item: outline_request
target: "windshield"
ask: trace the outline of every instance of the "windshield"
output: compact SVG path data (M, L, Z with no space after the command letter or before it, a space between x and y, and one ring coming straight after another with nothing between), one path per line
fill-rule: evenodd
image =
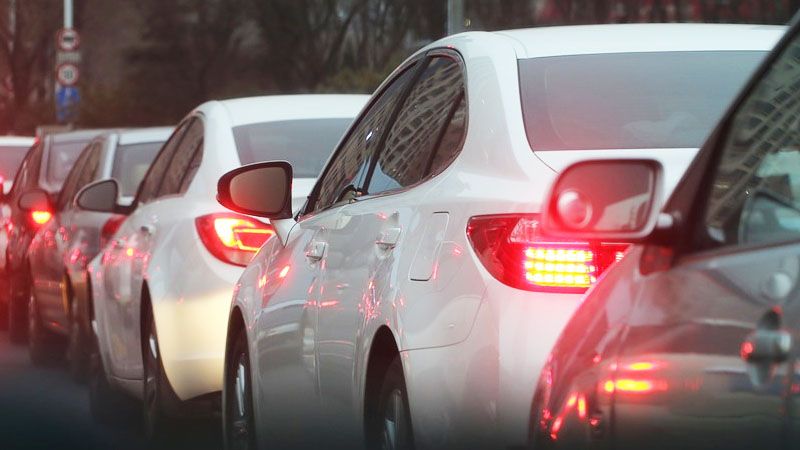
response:
M292 166L294 176L298 178L314 178L318 176L329 156L351 122L353 118L329 118L325 119L308 119L268 122L234 127L234 135L238 153L242 164L273 160L287 160Z
M118 146L115 153L114 162L112 170L112 177L118 181L121 196L134 196L140 183L147 171L150 165L164 142L149 142L147 143L142 143L123 145Z
M30 147L26 146L0 146L0 181L11 180L13 179L21 163Z
M762 51L698 51L576 55L526 59L519 62L523 115L528 139L533 150L575 150L653 148L695 148L701 145L726 108L765 55Z
M54 189L60 189L70 170L79 156L84 147L89 143L90 137L85 140L76 140L60 142L53 141L49 149L46 176L47 184Z

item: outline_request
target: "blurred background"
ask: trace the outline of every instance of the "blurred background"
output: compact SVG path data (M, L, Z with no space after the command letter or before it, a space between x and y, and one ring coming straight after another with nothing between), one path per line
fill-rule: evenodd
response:
M800 0L168 0L74 0L74 28L80 32L79 62L80 78L75 77L70 111L56 111L58 90L54 75L58 54L56 34L64 25L62 0L0 0L0 134L32 134L38 124L68 123L80 127L139 126L174 123L196 105L209 99L279 93L328 92L371 92L396 64L424 44L454 32L568 24L643 22L716 22L784 24L800 6Z

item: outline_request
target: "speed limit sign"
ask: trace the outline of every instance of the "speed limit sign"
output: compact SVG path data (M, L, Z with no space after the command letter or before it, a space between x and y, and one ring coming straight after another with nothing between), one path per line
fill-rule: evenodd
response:
M63 86L73 86L77 84L79 77L79 70L77 66L73 63L64 63L59 65L56 69L56 79L59 84Z

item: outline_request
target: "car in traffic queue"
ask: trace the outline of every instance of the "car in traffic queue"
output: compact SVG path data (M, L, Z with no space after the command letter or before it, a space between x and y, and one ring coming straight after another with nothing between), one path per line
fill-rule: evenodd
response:
M82 211L74 203L74 197L81 188L95 181L113 178L119 185L118 204L129 205L141 181L158 151L173 131L171 127L138 129L123 129L106 132L90 141L72 167L57 198L51 208L53 217L36 232L28 250L31 286L28 310L28 343L32 362L40 364L62 355L66 341L70 373L79 381L86 375L93 334L89 320L90 315L87 302L87 281L86 266L113 236L125 216L111 213Z
M2 193L0 193L0 275L4 271L6 262L5 253L8 242L7 226L10 209L7 204L2 202L2 197L9 192L16 174L22 161L30 148L35 143L35 138L20 136L0 136L0 184L2 184ZM8 302L6 292L7 287L5 277L0 276L0 329L6 329L8 325Z
M720 122L668 200L663 202L666 169L648 154L640 160L603 159L575 164L561 173L546 204L543 227L546 234L566 240L601 239L634 244L626 256L593 287L563 331L540 376L532 408L531 443L537 449L797 448L800 443L800 230L800 137L796 125L800 119L798 88L800 84L800 30L796 16L794 24ZM620 181L603 183L609 177Z
M118 390L142 399L145 435L157 441L169 433L171 418L216 412L222 385L224 353L231 294L237 278L260 246L277 233L271 223L227 210L215 200L216 183L221 174L236 167L278 158L294 163L297 179L289 196L299 203L305 198L333 148L369 97L361 95L293 95L246 98L206 102L190 113L180 124L156 157L130 206L115 205L118 182L112 179L91 184L78 194L76 202L82 209L127 214L108 246L89 265L93 328L96 333L98 354L90 378L90 402L94 416L101 420L118 413L113 400Z
M246 269L236 287L230 313L223 404L224 439L228 448L283 448L321 446L348 448L365 443L368 448L503 448L527 445L535 379L558 335L588 289L628 248L612 240L554 241L540 235L540 206L556 174L572 162L595 158L654 158L662 163L668 193L695 156L697 149L741 86L784 31L783 27L661 24L561 27L455 35L427 45L399 66L380 87L330 159L299 214L293 214L288 198L293 169L284 162L268 162L231 171L219 180L218 197L228 208L272 220L278 237L267 242Z
M8 194L3 197L2 201L10 210L5 226L8 239L5 255L5 266L4 277L7 283L5 295L8 301L9 340L20 344L26 340L28 325L27 314L31 282L28 249L35 232L49 221L53 214L52 205L60 190L69 171L82 150L91 140L103 132L103 130L79 130L45 135L36 141L27 153L15 177L14 182Z

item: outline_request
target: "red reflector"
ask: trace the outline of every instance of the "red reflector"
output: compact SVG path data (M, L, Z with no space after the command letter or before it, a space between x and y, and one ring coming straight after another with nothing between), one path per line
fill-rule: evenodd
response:
M30 216L33 223L37 225L42 225L48 222L52 217L52 213L48 211L44 210L35 210L30 212Z
M247 216L231 213L220 213L203 216L196 219L196 226L201 239L208 250L217 258L227 263L244 266L248 264L260 247L275 234L274 229L270 226Z
M538 215L517 215L475 216L469 221L467 233L473 248L486 269L496 278L503 283L516 288L534 291L569 292L581 293L595 283L600 274L622 257L627 248L627 244L614 244L579 242L561 242L550 239L544 239L540 236Z

